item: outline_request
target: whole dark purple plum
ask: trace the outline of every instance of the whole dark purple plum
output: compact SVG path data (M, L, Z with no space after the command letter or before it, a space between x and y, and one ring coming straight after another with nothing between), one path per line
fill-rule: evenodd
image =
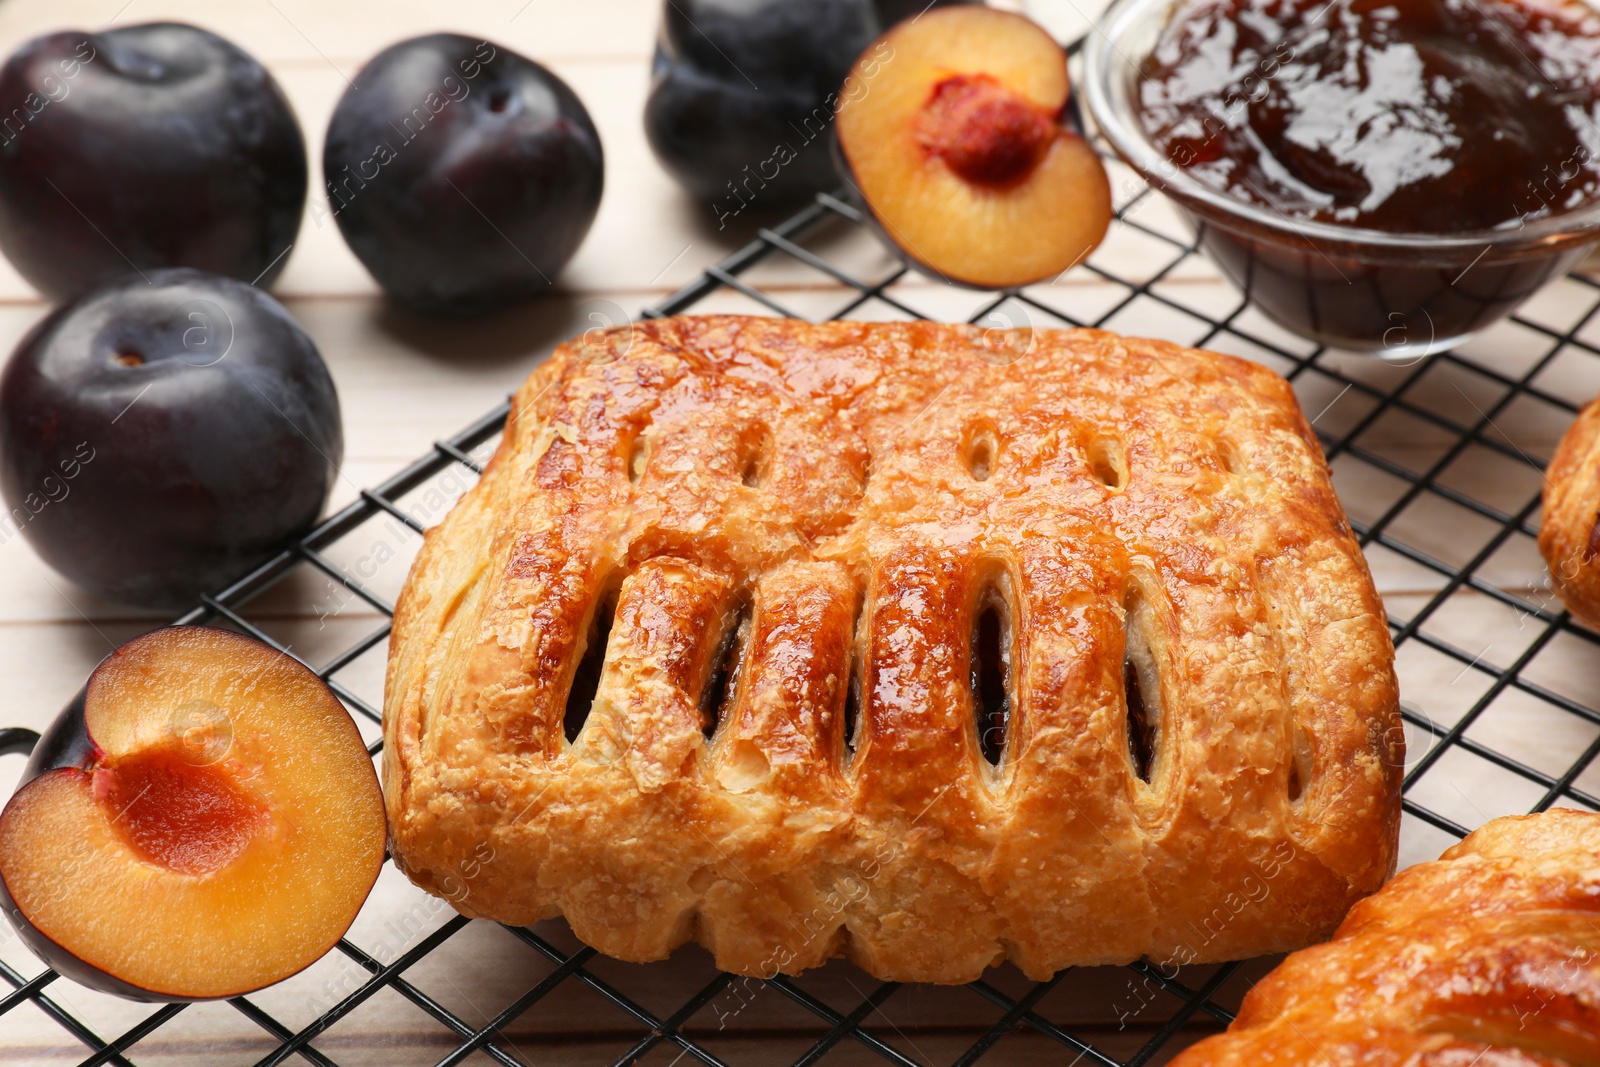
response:
M665 0L644 117L645 130L654 154L676 181L707 206L721 227L752 205L764 210L840 185L830 153L832 119L846 77L858 56L885 28L933 7L969 0Z
M172 269L141 276L127 274L50 313L21 341L0 378L0 490L8 510L0 520L0 541L21 533L48 564L82 587L109 599L162 608L192 604L198 594L219 589L317 521L342 458L342 430L335 387L315 346L283 307L261 290L233 279L186 269Z
M281 271L300 225L308 183L304 140L287 100L265 68L235 45L203 29L176 23L152 23L97 33L64 31L33 39L14 52L0 70L0 248L26 279L53 301L68 299L119 273L185 265L265 285Z
M750 204L775 205L839 185L829 150L832 116L843 82L857 56L880 33L880 21L871 0L667 0L664 6L644 120L648 140L659 161L680 184L724 222Z
M391 297L420 311L449 314L479 313L545 291L585 237L600 204L604 167L600 138L582 102L562 80L540 65L496 44L454 34L435 34L403 41L382 51L361 70L336 107L323 147L327 206L352 250Z

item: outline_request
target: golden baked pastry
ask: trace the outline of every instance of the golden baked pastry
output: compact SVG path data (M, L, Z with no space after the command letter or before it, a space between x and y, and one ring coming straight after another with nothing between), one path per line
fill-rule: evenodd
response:
M1578 1067L1600 1063L1600 815L1558 808L1544 814L1494 819L1433 862L1411 867L1351 911L1332 942L1295 953L1251 990L1229 1031L1186 1050L1170 1067L1402 1067Z
M1296 947L1325 934L1393 869L1398 815L1398 709L1389 630L1315 442L1284 380L1240 359L1097 331L985 332L961 326L685 317L649 321L561 346L517 393L503 441L480 481L427 537L397 606L385 697L385 788L397 864L464 913L518 925L563 914L581 939L613 956L642 962L696 938L732 973L798 972L842 951L880 978L957 983L1008 957L1036 978L1068 966L1139 958L1216 960ZM975 673L991 729L978 732Z
M1549 466L1544 481L1539 546L1550 573L1553 586L1572 614L1590 625L1600 627L1600 513L1600 399L1587 404L1566 432Z

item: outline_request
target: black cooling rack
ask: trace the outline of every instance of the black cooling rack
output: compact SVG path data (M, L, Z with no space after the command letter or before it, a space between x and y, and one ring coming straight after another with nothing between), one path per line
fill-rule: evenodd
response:
M1072 285L983 295L970 321L981 324L1114 325L1246 354L1289 377L1322 439L1359 538L1391 589L1387 601L1399 657L1410 747L1405 806L1409 859L1423 858L1493 815L1563 804L1600 808L1600 711L1598 638L1570 621L1550 592L1534 552L1542 462L1581 401L1600 389L1600 285L1578 274L1559 282L1562 310L1531 308L1460 352L1401 366L1314 348L1274 329L1218 283L1189 285L1213 277L1160 200L1112 161L1119 217L1105 249L1076 270ZM1262 962L1171 971L1151 963L1073 972L1033 985L1007 969L956 990L877 983L839 960L814 974L759 983L717 973L701 959L638 967L614 964L574 941L559 925L511 930L450 916L385 960L347 938L334 955L356 977L337 986L310 1021L284 1022L260 994L227 1001L249 1023L228 1056L262 1063L496 1062L895 1063L1060 1062L1130 1066L1162 1062L1197 1036L1224 1026ZM760 263L802 271L816 283L809 291L843 294L833 316L918 317L903 266L864 280L826 256L842 232L863 227L859 211L834 195L823 195L642 315L661 316L744 298L776 314L800 314L785 301L807 286L762 287ZM252 608L291 572L310 568L384 616L392 605L329 556L341 541L374 519L424 529L406 498L442 475L475 476L508 411L504 404L326 520L315 531L185 615L181 622L228 624L283 648ZM71 985L49 970L31 975L0 963L11 992L0 1000L0 1027L24 1004L43 1012L82 1045L84 1065L168 1062L195 1007L157 1005L113 1031L70 1010L53 993ZM449 1006L428 964L482 928L520 943L528 975L523 991L473 1018ZM388 1059L335 1040L338 1024L378 996L408 1001L435 1029L433 1041ZM386 641L386 623L314 666L373 735L381 712L341 679L341 672ZM1145 268L1136 277L1111 269L1134 245ZM7 752L27 749L29 731L0 733Z

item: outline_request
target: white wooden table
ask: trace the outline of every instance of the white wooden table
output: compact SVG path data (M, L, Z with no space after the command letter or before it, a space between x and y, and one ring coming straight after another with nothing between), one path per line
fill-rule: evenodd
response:
M770 213L719 231L709 211L675 188L649 154L640 123L658 7L654 0L461 0L446 6L414 0L14 0L0 7L0 51L44 31L170 19L202 24L254 52L283 84L305 131L316 176L323 130L337 98L366 57L404 36L444 29L485 37L546 63L571 84L591 111L606 149L606 188L597 223L551 297L479 322L421 320L386 305L323 211L310 210L276 292L322 348L343 400L347 457L331 505L335 509L493 407L566 335L659 301L780 217ZM0 675L9 683L0 724L42 728L113 645L167 620L95 600L44 567L21 537L0 544ZM1531 631L1525 618L1477 593L1460 592L1429 626L1482 656L1477 668L1412 644L1400 656L1404 697L1447 729L1519 653ZM497 926L474 923L406 974L419 987L474 1026L482 1024L550 971L550 964ZM638 1026L572 981L505 1029L505 1051L530 1064L610 1062L638 1036ZM383 616L307 567L252 606L251 618L313 665L383 624ZM1075 973L1038 1006L1120 1056L1134 1051L1178 1002L1140 987L1124 969ZM789 1062L827 1028L769 989L720 998L695 1021L708 1046L730 1062ZM391 990L382 990L315 1042L340 1064L432 1063L457 1043L443 1027ZM949 1062L999 1015L967 990L907 989L868 1021L917 1060ZM128 1053L139 1064L252 1064L278 1043L227 1004L190 1008ZM1600 730L1513 692L1481 718L1472 736L1538 766L1564 767ZM1125 332L1197 341L1208 328L1172 304L1220 318L1240 303L1204 262L1191 256L1155 288L1170 304L1140 299L1107 323ZM1419 786L1419 800L1467 827L1535 803L1539 789L1453 752ZM451 914L388 868L351 939L383 960L410 949ZM396 522L374 519L327 554L391 600L405 576L417 539ZM251 999L294 1030L364 983L365 970L335 954L295 980ZM601 960L588 967L665 1014L713 975L703 953L692 948L649 970ZM1537 467L1476 447L1441 480L1512 512L1538 491ZM75 1064L87 1050L30 1003L0 1016L0 1063ZM1395 521L1404 540L1455 562L1486 534L1481 521L1430 497ZM842 304L847 290L791 263L770 261L749 276L804 314L824 316ZM1361 442L1413 470L1424 470L1452 441L1420 420L1386 416ZM1461 374L1426 375L1410 392L1418 404L1471 424L1497 400L1493 386ZM1380 546L1368 554L1391 612L1403 618L1442 585L1441 578ZM1600 660L1584 642L1558 637L1535 664L1541 682L1583 700L1600 679ZM1347 455L1334 462L1340 491L1358 522L1379 515L1396 496L1396 480ZM1512 375L1552 343L1536 329L1506 324L1468 346L1469 357ZM1153 274L1173 258L1162 242L1120 223L1095 260L1132 279ZM48 992L109 1040L152 1011L59 982ZM1532 540L1517 534L1480 574L1539 603L1549 595ZM1305 408L1321 427L1345 427L1360 419L1372 402L1315 373L1296 381ZM1569 415L1515 404L1493 421L1535 461L1547 457ZM907 276L893 286L894 296L934 318L967 319L988 297ZM1600 391L1600 357L1572 345L1539 376L1541 385L1577 403ZM9 266L0 260L0 349L9 350L46 308ZM1048 301L1091 321L1126 292L1081 270L1045 290ZM1564 279L1525 309L1530 321L1564 332L1595 304L1596 291ZM849 230L826 244L830 259L874 278L889 274L895 261L864 233ZM1268 337L1292 352L1304 347L1247 311L1212 345L1282 364L1244 336ZM806 986L846 1012L873 986L860 972L835 963ZM454 473L403 501L412 515L432 523L467 481ZM1004 1039L1001 1063L1061 1062L1061 1046L1032 1033ZM385 649L380 643L339 677L377 707ZM1383 389L1412 372L1352 357L1323 356L1326 365ZM1063 39L1082 31L1083 16L1070 0L1043 0L1032 8ZM1405 838L1405 862L1433 856L1451 837L1411 820ZM1136 209L1139 223L1178 237L1184 232L1169 206L1153 197ZM31 976L40 968L9 929L0 929L0 960ZM695 310L763 310L735 292L720 291ZM0 796L9 795L22 760L0 759ZM828 1062L866 1062L871 1053L847 1041ZM1237 974L1219 1000L1235 999L1258 963ZM1005 970L993 982L1015 993L1027 985ZM680 1053L666 1044L647 1059L667 1063ZM542 932L571 948L570 935L551 925ZM1594 793L1600 773L1587 771L1579 783ZM880 303L862 313L889 316Z

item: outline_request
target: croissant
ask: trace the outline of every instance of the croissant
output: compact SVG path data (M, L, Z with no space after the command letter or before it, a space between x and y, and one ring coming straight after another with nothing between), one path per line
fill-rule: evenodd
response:
M1495 819L1444 853L1440 860L1411 867L1352 910L1331 942L1295 953L1250 991L1228 1032L1201 1042L1174 1059L1170 1067L1269 1067L1306 1064L1341 1067L1583 1067L1600 1063L1600 815L1558 808L1543 814Z
M711 317L652 320L563 344L517 393L503 439L479 482L426 538L396 608L386 689L384 771L395 861L415 881L467 913L518 925L563 914L582 940L623 960L653 960L696 938L732 973L794 973L843 952L881 978L957 983L1008 957L1037 978L1069 965L1137 959L1219 960L1300 946L1331 931L1353 901L1377 888L1394 867L1401 741L1389 629L1316 444L1285 381L1245 360L1096 331L988 332L957 326Z

